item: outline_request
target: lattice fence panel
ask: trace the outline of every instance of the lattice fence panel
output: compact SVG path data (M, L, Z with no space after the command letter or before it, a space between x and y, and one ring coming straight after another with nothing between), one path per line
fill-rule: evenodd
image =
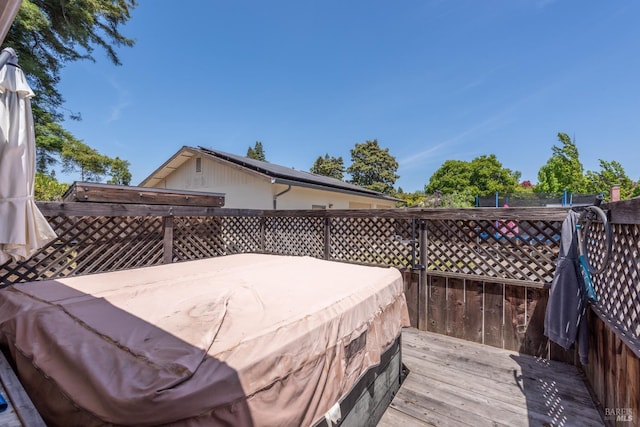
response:
M157 217L84 217L89 220L85 223L90 226L77 236L76 259L76 265L72 275L121 270L138 267L162 264L162 219Z
M634 349L635 353L640 355L640 225L634 224L612 224L612 252L604 271L593 278L598 300L594 307L627 342ZM605 256L605 246L603 227L601 223L592 223L594 230L588 233L589 238L587 242L590 262L599 267Z
M221 217L222 237L225 249L224 254L253 253L263 251L261 240L261 218L257 217Z
M324 258L324 219L316 217L270 217L265 219L265 251L269 253L285 255L311 256L318 258Z
M402 267L410 267L418 263L419 256L417 245L417 231L413 232L411 219L382 218L378 217L360 218L346 218L336 217L331 219L330 259L358 263ZM414 253L413 245L417 246Z
M16 264L12 263L0 267L0 281L4 284L47 279L91 273L118 270L158 264L162 263L162 219L157 217L91 217L87 216L77 217L58 216L47 219L59 237L50 243L25 262Z
M559 246L561 223L554 221L518 221L460 220L430 220L428 224L427 270L464 274L487 276L487 277L548 283L552 281Z
M200 259L224 255L226 252L226 245L223 239L222 232L222 223L223 219L219 217L173 217L173 252L172 257L173 261L190 260Z

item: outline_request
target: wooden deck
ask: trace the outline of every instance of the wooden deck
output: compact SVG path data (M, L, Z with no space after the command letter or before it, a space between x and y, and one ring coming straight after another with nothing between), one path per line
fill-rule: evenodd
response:
M604 426L602 417L594 405L584 381L584 375L575 366L538 358L429 332L424 332L411 328L403 330L402 339L403 363L410 371L393 401L378 425L382 427L409 426Z
M0 426L5 427L44 427L46 426L15 374L12 368L6 359L2 351L0 351L0 393L7 404L7 408L2 412L0 412Z

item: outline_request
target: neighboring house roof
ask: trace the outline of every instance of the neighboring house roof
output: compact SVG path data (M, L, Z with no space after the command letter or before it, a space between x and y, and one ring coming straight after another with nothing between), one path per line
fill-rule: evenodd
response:
M195 155L207 156L217 158L254 172L270 177L273 183L298 186L328 191L335 191L342 192L392 201L399 201L397 199L376 191L368 189L330 177L319 175L249 158L242 156L202 147L197 148L184 146L175 155L143 181L139 186L151 185L164 179L184 162Z

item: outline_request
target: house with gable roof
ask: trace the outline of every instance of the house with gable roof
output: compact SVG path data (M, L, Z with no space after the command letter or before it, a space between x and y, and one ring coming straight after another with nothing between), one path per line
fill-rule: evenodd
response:
M399 200L384 194L333 178L302 171L208 148L183 146L179 151L141 182L140 187L220 193L225 193L225 208L274 210L275 209L363 209L394 208Z

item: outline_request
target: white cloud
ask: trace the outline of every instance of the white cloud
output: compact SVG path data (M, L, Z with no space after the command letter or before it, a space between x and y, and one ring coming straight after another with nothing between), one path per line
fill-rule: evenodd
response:
M130 93L115 81L111 78L110 83L114 90L117 95L117 103L111 109L109 115L107 119L107 123L111 123L120 119L123 110L124 110L131 104L131 100Z
M403 159L399 160L399 164L403 167L409 167L415 164L419 164L423 162L428 156L438 154L436 153L449 143L448 141L445 141L430 147L422 151L410 156Z
M512 110L509 108L496 114L473 126L449 138L413 155L400 160L399 163L403 168L410 168L414 166L422 165L427 158L440 158L435 155L444 148L451 148L464 140L496 127L504 124L508 112Z

